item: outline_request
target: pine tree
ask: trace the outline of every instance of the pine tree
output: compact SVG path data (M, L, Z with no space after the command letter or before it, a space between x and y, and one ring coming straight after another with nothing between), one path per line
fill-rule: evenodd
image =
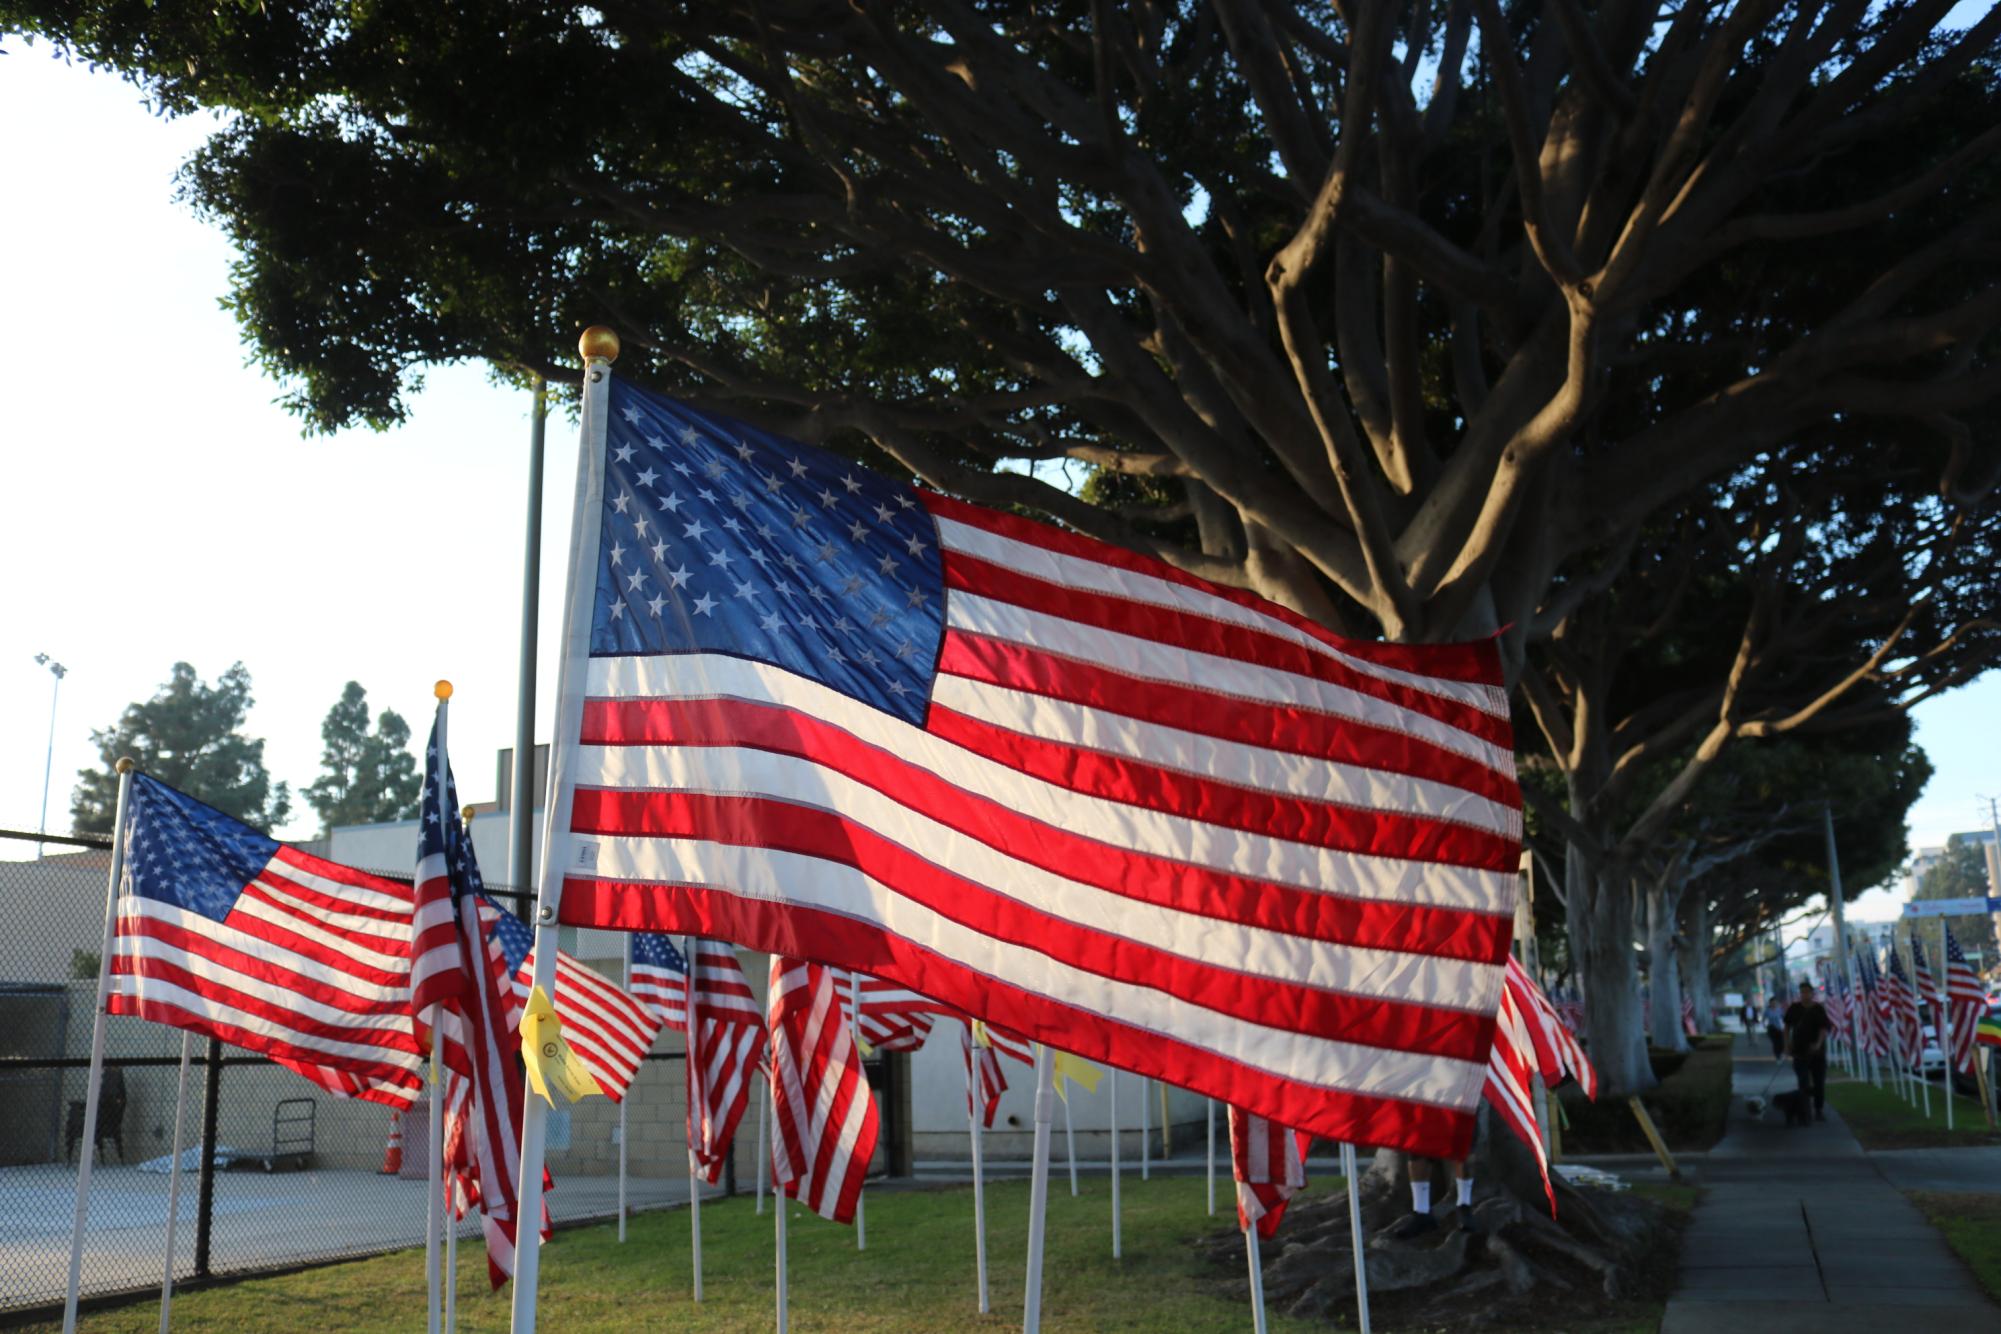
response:
M307 801L319 815L324 828L398 820L415 814L421 779L408 745L411 733L408 724L393 710L385 709L375 716L373 732L364 687L351 680L323 722L322 775L303 792Z
M73 823L79 833L110 833L115 819L117 780L113 765L120 756L134 757L140 770L255 827L268 830L283 823L290 811L290 790L285 783L272 784L263 759L264 740L243 736L241 729L252 702L250 674L241 662L233 664L212 686L202 681L191 664L176 662L168 679L150 699L130 704L114 726L91 733L102 760L102 768L82 770L72 798Z

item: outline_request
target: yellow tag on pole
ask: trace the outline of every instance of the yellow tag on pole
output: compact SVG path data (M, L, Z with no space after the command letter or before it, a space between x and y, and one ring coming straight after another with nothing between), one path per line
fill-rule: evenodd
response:
M521 1023L522 1051L527 1075L533 1090L553 1105L550 1084L571 1103L590 1095L603 1095L603 1090L562 1035L560 1018L547 995L539 986L531 991Z
M972 1032L976 1044L982 1048L992 1048L992 1041L986 1025L983 1020L972 1020Z
M1058 1092L1067 1101L1067 1089L1066 1080L1074 1080L1089 1092L1094 1093L1104 1073L1104 1069L1083 1058L1061 1051L1053 1051L1053 1072Z

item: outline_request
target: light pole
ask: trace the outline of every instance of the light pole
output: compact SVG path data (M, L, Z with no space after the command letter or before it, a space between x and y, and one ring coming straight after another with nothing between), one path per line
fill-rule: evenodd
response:
M33 659L38 665L45 666L54 678L47 746L45 753L45 773L40 815L38 825L38 834L46 834L46 812L52 768L53 741L61 681L66 675L67 669L62 663L55 661L46 653L37 653ZM45 845L38 842L37 853L38 858L44 855Z

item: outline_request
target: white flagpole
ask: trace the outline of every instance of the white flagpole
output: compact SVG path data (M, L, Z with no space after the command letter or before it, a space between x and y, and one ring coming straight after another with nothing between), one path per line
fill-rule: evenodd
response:
M629 1155L628 1146L628 1105L634 1087L629 1084L626 1093L619 1103L618 1116L618 1160L617 1203L618 1215L617 1238L622 1245L627 1239L627 1199ZM623 960L623 984L627 992L631 993L631 981L633 954L633 936L629 932L624 937ZM699 1275L699 1253L696 1270Z
M439 1244L442 1206L442 1133L443 1071L441 1062L443 1046L443 1017L441 1012L432 1026L429 1103L427 1113L428 1140L426 1148L427 1205L426 1214L426 1248L427 1296L426 1328L429 1334L440 1334L442 1302Z
M966 1067L970 1133L971 1159L973 1173L978 1311L983 1315L990 1313L983 1169L982 1128L985 1100L982 1082L975 1076L974 1047L970 1022L966 1026Z
M161 1298L159 1334L168 1334L169 1329L176 1253L176 1238L180 1192L184 1123L188 1077L191 1059L193 1030L184 1030L178 1081L170 1176L169 1204L165 1247L166 1254Z
M1254 1334L1266 1334L1266 1317L1262 1277L1260 1240L1257 1225L1254 1221L1242 1229L1245 1237L1253 1320Z
M1355 1149L1353 1143L1343 1143L1340 1147L1340 1158L1343 1173L1346 1179L1360 1334L1370 1334L1370 1319L1367 1277L1359 1200L1359 1184Z
M1214 1217L1216 1212L1216 1190L1215 1099L1206 1099L1207 1105L1206 1123L1207 1141L1206 1171L1207 1193L1207 1212L1209 1217Z
M783 1192L774 1188L775 1239L776 1243L776 1334L787 1334L788 1326L787 1227L787 1199ZM760 1170L768 1171L770 1166L767 1161Z
M1120 1072L1115 1068L1107 1070L1107 1081L1110 1086L1110 1118L1111 1128L1110 1145L1112 1241L1112 1254L1115 1259L1120 1258L1122 1253L1121 1222L1121 1164L1120 1131L1117 1096Z
M698 1047L697 989L695 985L696 943L692 936L682 938L688 972L685 1009L687 1088L691 1111L689 1121L690 1127L700 1127L704 1124L701 1076ZM691 1237L693 1260L693 1300L699 1304L703 1299L703 1282L701 1216L701 1181L697 1165L696 1146L690 1142L688 1149Z
M102 935L86 1091L85 1113L79 1153L72 1235L63 1320L63 1334L73 1334L77 1319L83 1247L89 1204L90 1184L103 1073L106 1012L114 938L116 903L124 870L128 793L135 762L128 757L117 760L118 785L111 862Z
M856 1046L857 1061L861 1059L861 1033L859 1022L861 1004L858 974L850 969L851 1018L853 1038ZM865 1204L866 1190L865 1185L857 1192L854 1226L856 1249L861 1252L866 1249L865 1215ZM864 1086L864 1096L873 1096Z
M551 749L536 917L536 950L531 986L540 987L553 1003L557 992L558 913L563 874L571 868L594 870L598 844L573 838L570 832L573 803L569 738L580 735L600 542L605 434L608 423L611 365L620 347L615 332L594 325L581 336L578 349L585 362L579 463L571 557L563 627L554 739ZM536 1330L547 1103L533 1094L525 1098L520 1141L516 1256L512 1298L512 1334L532 1334Z
M760 1164L767 1159L767 1122L768 1106L771 1095L768 1087L758 1101L758 1113L756 1137L756 1151ZM756 1187L756 1213L761 1216L765 1208L766 1172L759 1170Z
M448 1175L445 1182L445 1202L444 1329L446 1334L456 1334L456 1255L459 1227L459 1220L456 1204L456 1182Z
M1142 1161L1142 1181L1150 1179L1150 1116L1149 1105L1151 1093L1151 1080L1142 1075L1141 1084L1140 1110L1141 1114L1140 1120Z
M1047 1044L1037 1046L1033 1153L1026 1281L1024 1303L1024 1334L1039 1334L1051 1133L1055 1097L1052 1082L1053 1055Z
M1079 1195L1078 1173L1073 1123L1070 1103L1066 1091L1063 1102L1070 1193L1074 1199Z

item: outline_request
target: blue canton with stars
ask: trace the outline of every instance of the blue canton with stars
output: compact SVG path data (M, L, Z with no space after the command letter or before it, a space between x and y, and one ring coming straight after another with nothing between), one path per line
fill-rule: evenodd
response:
M427 749L421 802L417 864L421 865L427 857L442 854L446 861L454 903L465 893L485 893L471 838L459 818L461 809L448 757L444 758L442 792L436 776L440 767L440 730L445 717L442 707L434 721Z
M651 932L639 932L632 935L632 959L635 967L650 966L654 968L685 975L687 971L686 959L674 948L667 935Z
M534 947L534 933L521 919L482 893L480 907L491 911L490 935L499 942L510 974L518 971Z
M126 892L157 901L168 902L219 922L225 920L243 890L279 850L278 842L195 799L139 772L129 778L124 834L126 848L123 879Z
M592 656L712 652L775 664L916 724L924 720L943 631L944 589L936 525L911 490L834 455L612 380L606 442L603 521L591 643Z

